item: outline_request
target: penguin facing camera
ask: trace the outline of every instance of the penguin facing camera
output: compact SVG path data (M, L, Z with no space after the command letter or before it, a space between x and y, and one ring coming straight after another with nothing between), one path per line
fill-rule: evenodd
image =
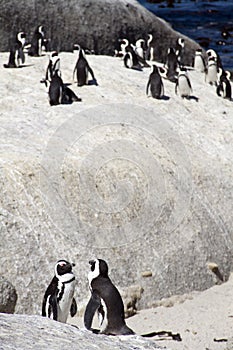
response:
M10 49L9 59L8 64L3 64L4 68L18 68L22 63L23 65L25 61L25 57L23 49L24 49L26 38L26 34L23 32L19 32L16 36L16 38L12 41Z
M42 316L47 317L60 322L66 323L69 314L69 312L72 318L77 312L77 306L76 302L74 298L75 282L75 276L71 268L76 265L65 260L59 260L55 266L55 275L46 290L44 296L42 306Z

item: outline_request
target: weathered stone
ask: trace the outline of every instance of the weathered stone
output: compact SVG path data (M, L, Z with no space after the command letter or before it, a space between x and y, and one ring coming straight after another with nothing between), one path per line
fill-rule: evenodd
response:
M61 350L59 349L72 350L76 349L83 350L94 350L98 349L107 350L145 350L162 349L154 341L143 338L139 336L115 336L96 335L86 330L80 330L73 326L54 321L50 319L37 316L15 315L8 315L0 314L1 341L0 348L6 350L32 350L36 349L45 350Z
M51 49L55 49L59 51L69 51L73 49L73 44L77 43L94 51L99 54L114 54L114 49L117 48L119 38L127 37L133 42L139 38L147 39L147 34L152 33L156 41L156 60L164 60L167 53L167 47L174 46L178 36L183 36L186 40L186 62L190 65L195 49L199 46L191 40L184 36L174 31L169 24L148 11L135 0L117 0L119 1L105 0L98 1L92 0L67 0L63 1L57 0L38 0L34 1L20 0L14 0L10 2L6 0L1 0L0 25L0 50L9 50L9 38L19 31L22 30L26 32L30 41L36 26L41 24L45 26L47 38L51 40L49 45Z
M17 300L17 295L15 287L8 281L2 276L0 276L0 312L3 313L14 313Z

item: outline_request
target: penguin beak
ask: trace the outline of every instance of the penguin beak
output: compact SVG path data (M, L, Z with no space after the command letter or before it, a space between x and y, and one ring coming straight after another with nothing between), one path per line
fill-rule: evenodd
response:
M72 265L73 268L75 265L75 263L70 264Z
M89 263L91 266L93 265L95 261L94 260L90 260Z

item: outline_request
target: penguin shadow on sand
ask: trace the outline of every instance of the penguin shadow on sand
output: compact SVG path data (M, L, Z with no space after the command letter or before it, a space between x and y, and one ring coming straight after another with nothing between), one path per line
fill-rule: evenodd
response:
M108 272L108 266L105 260L99 259L89 260L90 267L90 271L88 274L89 287L91 291L91 296L85 310L84 317L84 324L86 329L96 334L117 335L135 335L134 331L126 325L124 313L124 306L122 298L118 290L109 277ZM180 333L174 334L170 331L160 331L158 332L153 332L141 335L144 337L157 337L157 339L171 339L181 341ZM100 329L96 329L92 328L92 322L96 312L98 315Z
M168 101L170 98L170 97L165 95L164 92L164 85L158 67L155 65L153 65L152 68L152 73L150 74L146 88L146 94L149 98L151 96L152 98L157 99Z
M74 45L76 49L72 51L77 53L77 60L74 68L73 75L73 81L75 81L74 77L76 73L76 78L77 86L82 87L80 86L89 85L94 85L98 86L98 83L93 71L88 62L86 57L85 52L81 47L80 45L76 44ZM91 79L89 79L89 74L91 77Z

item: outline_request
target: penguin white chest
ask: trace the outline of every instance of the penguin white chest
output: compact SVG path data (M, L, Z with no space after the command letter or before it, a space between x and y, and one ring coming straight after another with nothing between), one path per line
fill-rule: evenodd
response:
M180 76L179 79L179 91L181 95L182 97L182 95L186 95L186 96L190 94L190 89L187 78L185 77L187 76Z
M59 283L59 288L60 292L58 295L58 301L59 299L58 306L58 321L61 322L65 323L67 320L70 310L72 302L72 300L74 296L75 285L75 281L73 281L69 283Z

